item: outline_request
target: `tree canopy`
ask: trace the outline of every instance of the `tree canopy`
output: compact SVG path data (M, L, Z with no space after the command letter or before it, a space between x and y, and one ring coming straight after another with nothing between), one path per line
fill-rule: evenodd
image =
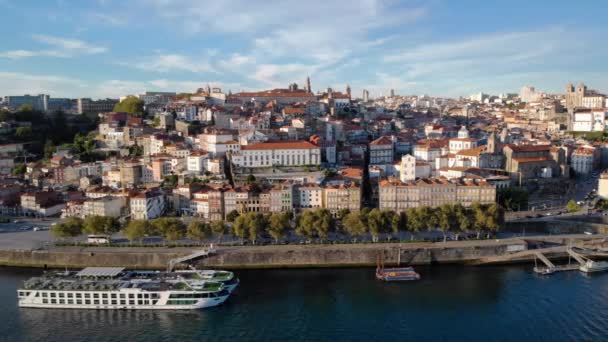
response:
M144 112L144 101L134 96L129 96L119 103L114 106L114 112L125 112L131 115L139 117L143 116Z

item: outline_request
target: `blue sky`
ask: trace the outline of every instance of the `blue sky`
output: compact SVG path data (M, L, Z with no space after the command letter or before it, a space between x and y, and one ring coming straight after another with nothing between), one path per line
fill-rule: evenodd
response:
M380 0L214 0L99 0L95 1L45 0L0 0L0 95L31 93L48 93L56 97L115 97L149 90L168 91L192 91L207 84L235 91L286 87L291 81L303 85L307 75L311 75L313 90L321 90L329 86L340 91L349 83L357 96L366 87L374 95L387 94L392 87L400 94L428 94L442 96L464 96L481 91L492 93L516 92L525 84L550 92L561 92L567 82L583 81L593 88L608 92L608 48L605 43L608 28L601 16L608 12L608 1L487 1L445 0L417 1Z

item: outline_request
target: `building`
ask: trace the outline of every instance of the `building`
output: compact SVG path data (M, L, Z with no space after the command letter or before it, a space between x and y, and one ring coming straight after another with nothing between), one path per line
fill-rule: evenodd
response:
M24 214L28 215L45 217L59 215L66 205L60 198L60 194L52 191L43 191L39 192L23 193L20 198L21 206Z
M140 99L144 101L144 105L155 104L168 104L172 98L176 96L176 92L154 92L146 91L145 93L138 96Z
M143 173L141 162L137 160L125 160L120 166L120 183L123 188L131 188L137 185L142 183Z
M400 180L403 182L414 180L418 178L427 178L431 176L431 165L427 162L423 161L419 161L413 156L408 154L403 156L402 157L399 170Z
M130 207L131 219L146 220L153 219L162 216L166 210L167 205L164 193L157 189L152 189L141 192L135 195L130 198Z
M369 143L370 164L389 164L393 162L394 156L394 147L393 142L390 137L383 136Z
M503 147L505 169L510 175L513 181L521 184L531 179L563 177L569 176L569 169L566 163L565 153L563 149L549 145L517 145L511 144Z
M443 178L426 178L415 181L404 182L394 179L384 180L379 183L379 208L397 211L402 211L408 208L414 208L423 206L432 207L436 207L446 204L461 204L464 206L469 206L477 202L483 204L491 204L496 202L496 187L484 180L470 179L454 179L450 180Z
M535 102L539 101L541 97L541 94L536 92L535 87L525 86L520 90L520 101L528 103Z
M598 196L604 199L608 199L608 172L605 172L600 175L598 182Z
M361 210L361 188L359 184L353 182L351 183L346 183L338 185L328 185L323 188L323 207L329 210L334 215L344 209L348 209L352 212Z
M250 168L280 166L293 166L320 165L321 161L321 154L320 147L307 141L286 141L282 142L266 142L242 146L240 152L234 153L231 157L232 163L236 166Z
M302 184L295 187L294 203L294 207L298 209L317 209L323 207L323 188L316 184L305 183L307 184Z
M4 104L11 109L16 110L20 107L24 105L30 105L35 110L46 112L48 109L48 103L50 96L45 94L41 94L39 95L6 96L4 98Z
M92 216L97 216L120 217L122 213L122 209L124 205L124 199L120 197L108 196L103 197L90 199L83 202L83 217Z
M96 114L108 112L112 112L115 105L119 103L119 100L115 99L107 99L93 100L89 98L77 98L76 110L79 115L84 113L89 114Z
M575 175L586 175L592 172L599 164L600 155L599 154L599 150L590 146L575 149L571 155L571 161L570 165L571 169L575 172Z
M592 131L602 132L605 130L608 111L602 109L602 110L597 109L595 110L584 108L578 108L573 111L572 118L572 131L589 132L594 132Z

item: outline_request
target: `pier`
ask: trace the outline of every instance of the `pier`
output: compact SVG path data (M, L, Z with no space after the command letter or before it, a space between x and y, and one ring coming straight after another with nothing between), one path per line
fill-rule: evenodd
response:
M202 250L197 251L193 253L182 257L171 259L168 264L167 271L172 272L176 265L190 261L195 260L202 258L208 257L216 252L212 244L210 247Z

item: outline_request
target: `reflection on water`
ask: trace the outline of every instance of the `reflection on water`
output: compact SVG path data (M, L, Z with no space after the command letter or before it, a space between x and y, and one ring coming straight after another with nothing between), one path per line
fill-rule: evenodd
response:
M474 268L441 266L417 268L423 278L420 282L386 283L374 280L374 269L240 271L241 286L225 305L201 311L116 311L20 309L16 306L15 290L24 279L36 274L36 270L0 269L0 318L8 324L0 326L0 340L42 340L46 341L97 340L108 341L229 340L368 340L392 339L405 340L532 341L599 341L606 338L608 331L608 273L586 277L576 272L557 274L550 277L540 277L531 273L528 267L518 266L510 267Z

